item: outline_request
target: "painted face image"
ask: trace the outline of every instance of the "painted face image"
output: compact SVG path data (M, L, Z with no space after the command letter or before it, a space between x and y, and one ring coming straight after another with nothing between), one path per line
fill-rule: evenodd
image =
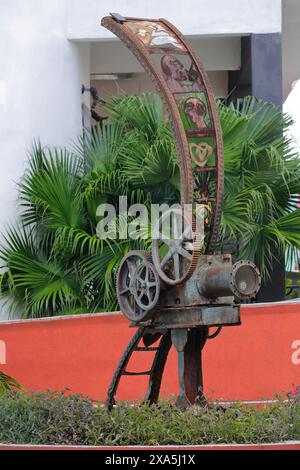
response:
M185 114L192 123L196 125L197 128L207 127L205 121L204 121L206 113L206 107L204 103L198 98L188 98L185 102L184 108L184 112Z
M177 81L183 81L188 80L188 74L183 65L177 58L171 55L166 55L162 57L161 62L161 66L163 71L167 77Z

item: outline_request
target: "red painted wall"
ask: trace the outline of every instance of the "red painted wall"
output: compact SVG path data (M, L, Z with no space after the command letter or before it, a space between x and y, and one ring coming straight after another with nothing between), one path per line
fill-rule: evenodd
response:
M120 356L135 330L128 328L128 321L118 314L99 314L92 316L85 316L60 319L41 320L0 323L0 369L16 377L28 390L43 390L49 388L57 390L69 389L73 392L80 392L104 400L109 383ZM256 400L273 398L275 393L293 391L300 383L300 305L294 303L284 304L245 306L241 310L242 326L224 328L217 338L208 342L204 352L204 380L205 392L209 397L227 400ZM118 399L140 399L145 391L147 380L143 377L124 377L118 395ZM162 392L165 397L177 392L177 374L176 355L173 350L168 360ZM148 368L153 353L137 353L137 359L133 357L128 370L144 370Z

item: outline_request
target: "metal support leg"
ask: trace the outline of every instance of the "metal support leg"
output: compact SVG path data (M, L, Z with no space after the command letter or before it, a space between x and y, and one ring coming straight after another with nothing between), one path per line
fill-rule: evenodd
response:
M169 351L172 345L171 339L170 332L165 333L160 342L158 350L155 356L150 375L148 387L146 395L145 400L152 404L158 401L161 384L163 374Z
M172 330L172 341L178 353L179 394L177 401L177 405L184 408L192 404L198 403L202 405L206 403L203 391L202 358L202 351L208 335L208 327L201 327L187 330Z

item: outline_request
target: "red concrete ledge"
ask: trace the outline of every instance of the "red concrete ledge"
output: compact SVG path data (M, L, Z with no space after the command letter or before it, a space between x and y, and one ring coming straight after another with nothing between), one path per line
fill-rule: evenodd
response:
M0 451L3 450L86 450L109 451L144 451L142 450L156 452L161 450L176 451L193 451L238 450L300 450L300 441L287 441L289 442L271 443L247 444L238 444L198 445L176 446L177 445L164 446L96 446L48 445L36 445L4 444L0 444Z
M15 377L29 390L43 390L47 389L60 390L69 389L71 393L83 393L103 402L114 370L124 349L135 330L128 327L128 321L118 312L0 322L0 369ZM205 392L209 399L227 401L249 401L272 400L276 393L292 393L300 383L300 303L290 302L245 305L241 307L242 326L225 327L217 338L208 342L204 352L204 382ZM144 395L146 387L145 377L126 377L122 380L117 400L140 400ZM162 396L168 397L177 392L177 359L174 350L169 356L162 388ZM131 370L147 370L151 358L148 354L144 354L132 357Z

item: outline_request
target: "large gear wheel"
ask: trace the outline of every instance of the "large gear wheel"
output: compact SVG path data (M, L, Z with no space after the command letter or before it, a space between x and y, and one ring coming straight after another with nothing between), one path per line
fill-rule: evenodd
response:
M128 319L135 322L148 320L153 317L158 303L160 292L160 280L156 270L151 261L151 256L146 251L138 250L128 252L122 259L117 276L117 296L121 310Z
M180 208L173 208L163 213L157 222L154 232L154 237L152 241L152 256L154 265L161 279L168 285L177 285L189 278L195 269L200 252L200 238L196 228L194 218L192 214L187 214Z

